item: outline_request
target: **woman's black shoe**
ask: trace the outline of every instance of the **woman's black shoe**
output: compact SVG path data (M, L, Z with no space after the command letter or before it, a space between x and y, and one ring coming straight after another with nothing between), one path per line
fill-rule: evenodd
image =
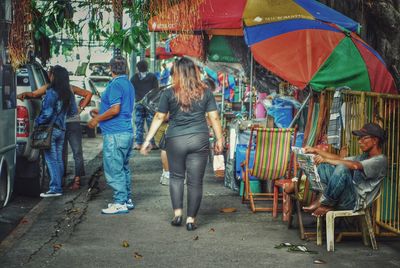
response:
M198 228L197 227L194 223L186 223L186 227L188 231L193 231Z
M171 225L176 226L181 226L182 224L182 216L176 216L176 218L175 216L171 222Z

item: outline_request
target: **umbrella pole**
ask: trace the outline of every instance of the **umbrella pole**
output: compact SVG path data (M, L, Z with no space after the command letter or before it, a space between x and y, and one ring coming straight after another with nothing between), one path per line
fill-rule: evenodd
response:
M239 94L238 98L242 105L243 107L242 92L242 77L239 77L239 90L238 94Z
M225 107L224 103L225 105L224 101L225 102L224 98L225 88L225 75L227 74L223 73L223 78L222 82L223 80L222 87L222 92L221 109L221 118L222 128L224 125L224 110Z
M306 99L305 99L303 103L297 112L295 116L292 121L288 127L288 128L292 128L297 119L299 118L300 114L305 107L309 101L310 98L312 94L312 90L310 90L310 92Z
M252 52L251 54L251 58L250 75L250 84L249 101L249 118L251 121L252 115L252 97L253 81L253 66L254 60Z

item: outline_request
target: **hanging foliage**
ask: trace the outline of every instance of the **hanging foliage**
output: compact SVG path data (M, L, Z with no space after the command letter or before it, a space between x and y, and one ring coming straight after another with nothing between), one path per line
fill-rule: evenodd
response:
M31 24L32 20L31 7L31 0L13 0L12 3L14 12L9 41L8 47L12 66L15 70L19 66L27 62L28 58L28 52L32 47L32 33Z
M193 33L194 26L198 24L200 20L200 15L198 11L199 7L205 0L150 0L150 12L152 16L158 16L159 19L167 24L177 24L178 28L178 31L187 34ZM165 31L168 31L168 26Z

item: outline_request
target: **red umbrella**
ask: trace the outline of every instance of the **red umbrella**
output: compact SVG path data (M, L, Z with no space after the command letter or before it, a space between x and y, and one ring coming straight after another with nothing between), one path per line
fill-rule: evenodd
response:
M148 23L149 31L167 31L171 32L188 31L206 31L211 34L218 35L243 35L243 25L248 26L252 26L270 23L287 20L298 19L317 20L336 24L349 30L355 32L359 30L359 24L338 12L314 0L281 0L277 1L265 0L205 0L198 4L189 0L182 0L180 3L161 11L158 15L151 18Z

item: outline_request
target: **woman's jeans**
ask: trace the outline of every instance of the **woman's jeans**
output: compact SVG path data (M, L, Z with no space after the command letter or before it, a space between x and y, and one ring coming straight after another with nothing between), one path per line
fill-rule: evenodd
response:
M66 131L65 135L64 150L68 146L68 142L70 146L73 154L73 155L75 166L75 176L80 177L85 176L84 163L82 147L82 131L81 127L80 122L67 122L66 125ZM65 150L63 151L67 153L67 150ZM68 157L66 154L64 157Z
M147 127L148 128L150 128L154 115L154 114L146 109L142 104L136 103L135 106L135 128L136 126L135 133L136 133L135 142L138 145L142 145L144 141L143 134L144 136L144 125L146 121ZM152 139L150 144L154 145L154 140Z
M201 204L203 188L203 179L208 159L209 151L209 133L197 133L168 138L166 140L166 148L170 172L170 181L169 186L172 204L174 210L183 208L184 180L187 174L187 217L196 217Z
M65 131L61 130L57 128L53 128L51 143L51 148L47 150L44 150L44 154L50 177L49 192L62 193L62 177L64 172L64 168L62 156L64 140L65 135Z
M123 132L124 133L108 134L103 134L103 164L105 177L109 186L113 189L114 193L113 197L114 203L125 204L131 197L131 174L129 164L129 159L132 153L133 139L133 133Z
M343 210L353 209L355 205L357 194L355 189L353 185L353 171L343 165L338 165L336 166L328 164L320 164L318 167L318 173L320 177L324 190L323 194L321 198L321 204Z

